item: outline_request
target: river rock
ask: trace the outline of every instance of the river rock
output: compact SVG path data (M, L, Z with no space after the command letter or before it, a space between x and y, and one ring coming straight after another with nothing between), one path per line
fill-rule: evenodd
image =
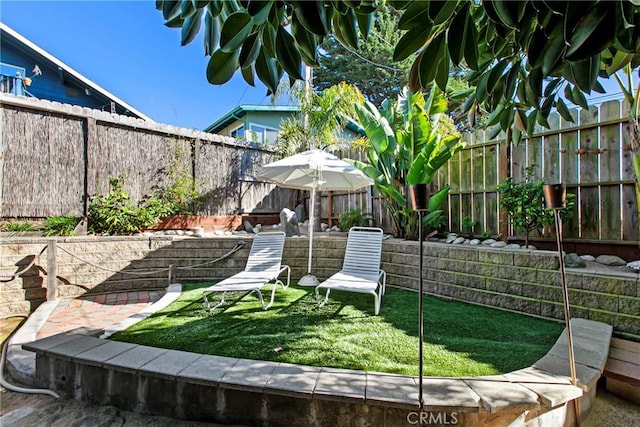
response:
M595 260L595 262L605 265L610 266L623 266L627 264L624 260L619 257L612 255L599 255Z
M473 246L476 246L480 244L482 242L478 239L474 239L470 240L469 244Z
M458 235L454 233L451 233L447 235L445 242L448 243L453 243L458 237Z
M637 261L634 261L627 263L627 267L636 271L640 271L640 260L635 260Z
M512 243L506 246L507 249L519 249L522 247L518 244Z
M247 220L243 220L244 230L248 232L248 233L253 232L253 225Z
M586 262L575 253L569 253L565 255L564 260L565 266L569 268L582 268L586 267Z
M487 239L481 242L483 243L481 244L485 245L490 246L495 243L496 243L496 240L494 239Z
M465 238L463 237L458 237L454 240L453 240L452 244L462 244L465 240Z
M299 229L298 218L295 212L285 207L280 214L280 221L282 230L284 231L287 237L291 237L300 234Z
M581 255L580 258L585 261L588 262L593 262L597 259L594 256L590 255Z
M490 247L497 248L503 248L507 246L507 243L502 241L496 241L490 245Z

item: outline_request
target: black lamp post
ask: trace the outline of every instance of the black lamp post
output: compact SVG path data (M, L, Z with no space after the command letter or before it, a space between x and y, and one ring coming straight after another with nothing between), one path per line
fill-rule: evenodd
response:
M422 425L422 417L421 415L424 411L423 386L423 353L424 331L423 318L424 320L423 299L423 218L424 212L428 210L429 189L427 184L416 184L410 186L410 193L413 210L418 212L419 228L419 294L418 298L419 322L419 399L420 425Z
M574 386L577 386L574 353L570 316L570 311L568 291L568 285L566 279L562 238L562 221L560 213L564 206L566 199L566 190L563 184L548 184L543 187L544 194L547 208L553 209L554 213L556 235L562 286L564 311L568 346L568 352L570 367L571 381ZM577 426L580 427L579 406L578 399L574 400L575 421Z

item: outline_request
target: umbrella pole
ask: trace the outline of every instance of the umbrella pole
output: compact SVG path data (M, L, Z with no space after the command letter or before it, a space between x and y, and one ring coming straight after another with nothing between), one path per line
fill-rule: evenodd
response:
M311 274L312 262L313 231L315 218L314 217L315 194L316 190L315 185L311 190L311 195L308 231L309 239L308 267L306 275L302 277L298 283L301 286L316 286L320 283L317 278Z

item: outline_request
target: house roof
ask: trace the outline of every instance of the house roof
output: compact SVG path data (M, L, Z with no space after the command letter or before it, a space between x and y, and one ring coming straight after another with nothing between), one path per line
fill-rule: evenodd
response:
M92 81L87 78L66 64L9 27L0 21L0 34L11 42L17 45L21 45L28 49L36 56L40 57L51 64L58 69L64 78L74 82L80 86L84 86L96 94L98 94L114 102L130 112L134 115L144 120L153 121L151 118Z
M249 112L300 112L299 106L291 105L240 105L231 110L206 128L205 127L204 132L215 133L219 132L236 121L241 119ZM346 128L357 135L365 136L364 132L352 119L348 119Z
M239 105L221 117L204 129L205 132L216 133L220 131L234 122L243 118L249 112L289 112L294 113L299 111L299 107L295 105Z

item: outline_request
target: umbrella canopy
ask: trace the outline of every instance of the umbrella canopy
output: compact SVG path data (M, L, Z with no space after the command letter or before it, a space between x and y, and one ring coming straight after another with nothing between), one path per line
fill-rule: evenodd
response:
M318 281L311 273L311 269L314 219L313 215L315 194L317 190L323 191L342 190L356 190L373 184L373 180L356 167L323 150L315 149L290 156L263 166L257 178L272 183L284 188L311 190L311 202L309 218L309 247L308 274L301 279L299 285L317 285Z
M290 156L263 166L257 178L272 183L284 188L301 189L314 189L323 191L342 190L354 190L374 184L373 180L364 174L361 170L331 154L321 150L315 149Z

